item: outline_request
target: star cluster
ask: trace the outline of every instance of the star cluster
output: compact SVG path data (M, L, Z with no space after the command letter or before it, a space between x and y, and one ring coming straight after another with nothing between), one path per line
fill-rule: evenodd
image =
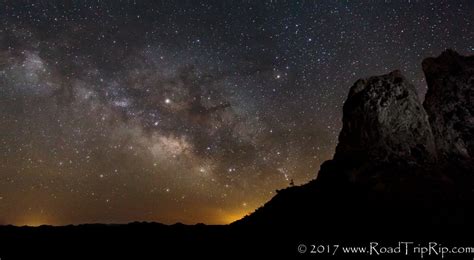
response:
M437 55L447 47L471 54L474 50L473 1L368 2L344 1L275 1L162 1L2 1L0 8L0 224L60 224L94 222L118 223L134 221L229 223L254 210L273 196L276 189L302 184L316 177L320 163L332 157L341 123L341 108L349 87L358 78L385 73L398 68L416 85L420 95L426 91L420 64L424 57Z

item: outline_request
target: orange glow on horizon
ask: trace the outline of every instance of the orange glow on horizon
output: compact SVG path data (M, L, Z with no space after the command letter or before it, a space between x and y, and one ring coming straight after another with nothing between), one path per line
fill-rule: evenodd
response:
M251 211L239 211L241 212L224 213L221 218L222 222L221 224L229 224L238 220L241 219L247 215L251 213Z
M18 220L15 224L15 225L20 226L24 226L37 227L43 225L53 225L51 221L44 216L42 215L30 215L32 216L27 216L23 218Z

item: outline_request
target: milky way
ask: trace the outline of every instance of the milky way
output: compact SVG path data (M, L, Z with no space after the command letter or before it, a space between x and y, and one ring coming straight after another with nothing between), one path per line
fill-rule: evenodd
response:
M316 177L320 164L332 156L341 124L341 107L351 84L359 78L401 69L422 94L426 89L420 64L424 57L437 55L446 48L452 48L465 55L474 52L474 3L470 1L403 2L283 1L184 1L179 4L142 1L25 1L1 1L0 9L0 224L60 224L94 222L119 223L134 221L228 223L258 208L275 194L275 190L305 183Z

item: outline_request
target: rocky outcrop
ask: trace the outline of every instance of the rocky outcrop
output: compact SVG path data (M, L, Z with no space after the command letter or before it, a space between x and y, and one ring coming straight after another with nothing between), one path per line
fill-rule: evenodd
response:
M339 140L334 159L340 161L354 161L359 163L376 162L384 162L398 160L420 163L434 160L435 156L434 142L426 113L417 96L415 87L411 84L401 75L400 71L396 70L386 75L372 77L358 80L352 87L343 108L343 126L339 136Z
M358 80L352 87L343 108L343 124L334 158L322 164L317 178L307 184L282 190L270 201L251 215L235 224L288 225L300 224L301 229L313 225L319 228L334 225L348 228L355 223L360 226L368 225L386 228L391 225L417 228L421 225L444 224L474 224L474 192L473 133L474 75L473 57L463 57L452 51L447 50L440 57L426 59L423 63L428 89L423 107L419 101L414 87L397 70L385 75Z
M474 152L474 56L466 57L460 55L454 51L450 50L446 50L438 58L428 58L424 60L422 64L425 75L428 88L424 103L424 107L428 114L437 149L442 159L452 159L457 158L466 159L473 158Z

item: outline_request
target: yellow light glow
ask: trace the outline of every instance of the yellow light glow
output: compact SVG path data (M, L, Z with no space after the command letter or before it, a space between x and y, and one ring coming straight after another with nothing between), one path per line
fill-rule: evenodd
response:
M222 215L222 224L229 224L242 218L251 212L248 211L242 211L238 212L226 213Z
M24 226L37 227L43 225L49 225L50 223L50 221L43 216L39 216L37 215L35 216L28 216L22 219L18 220L17 224L15 225L20 226Z

